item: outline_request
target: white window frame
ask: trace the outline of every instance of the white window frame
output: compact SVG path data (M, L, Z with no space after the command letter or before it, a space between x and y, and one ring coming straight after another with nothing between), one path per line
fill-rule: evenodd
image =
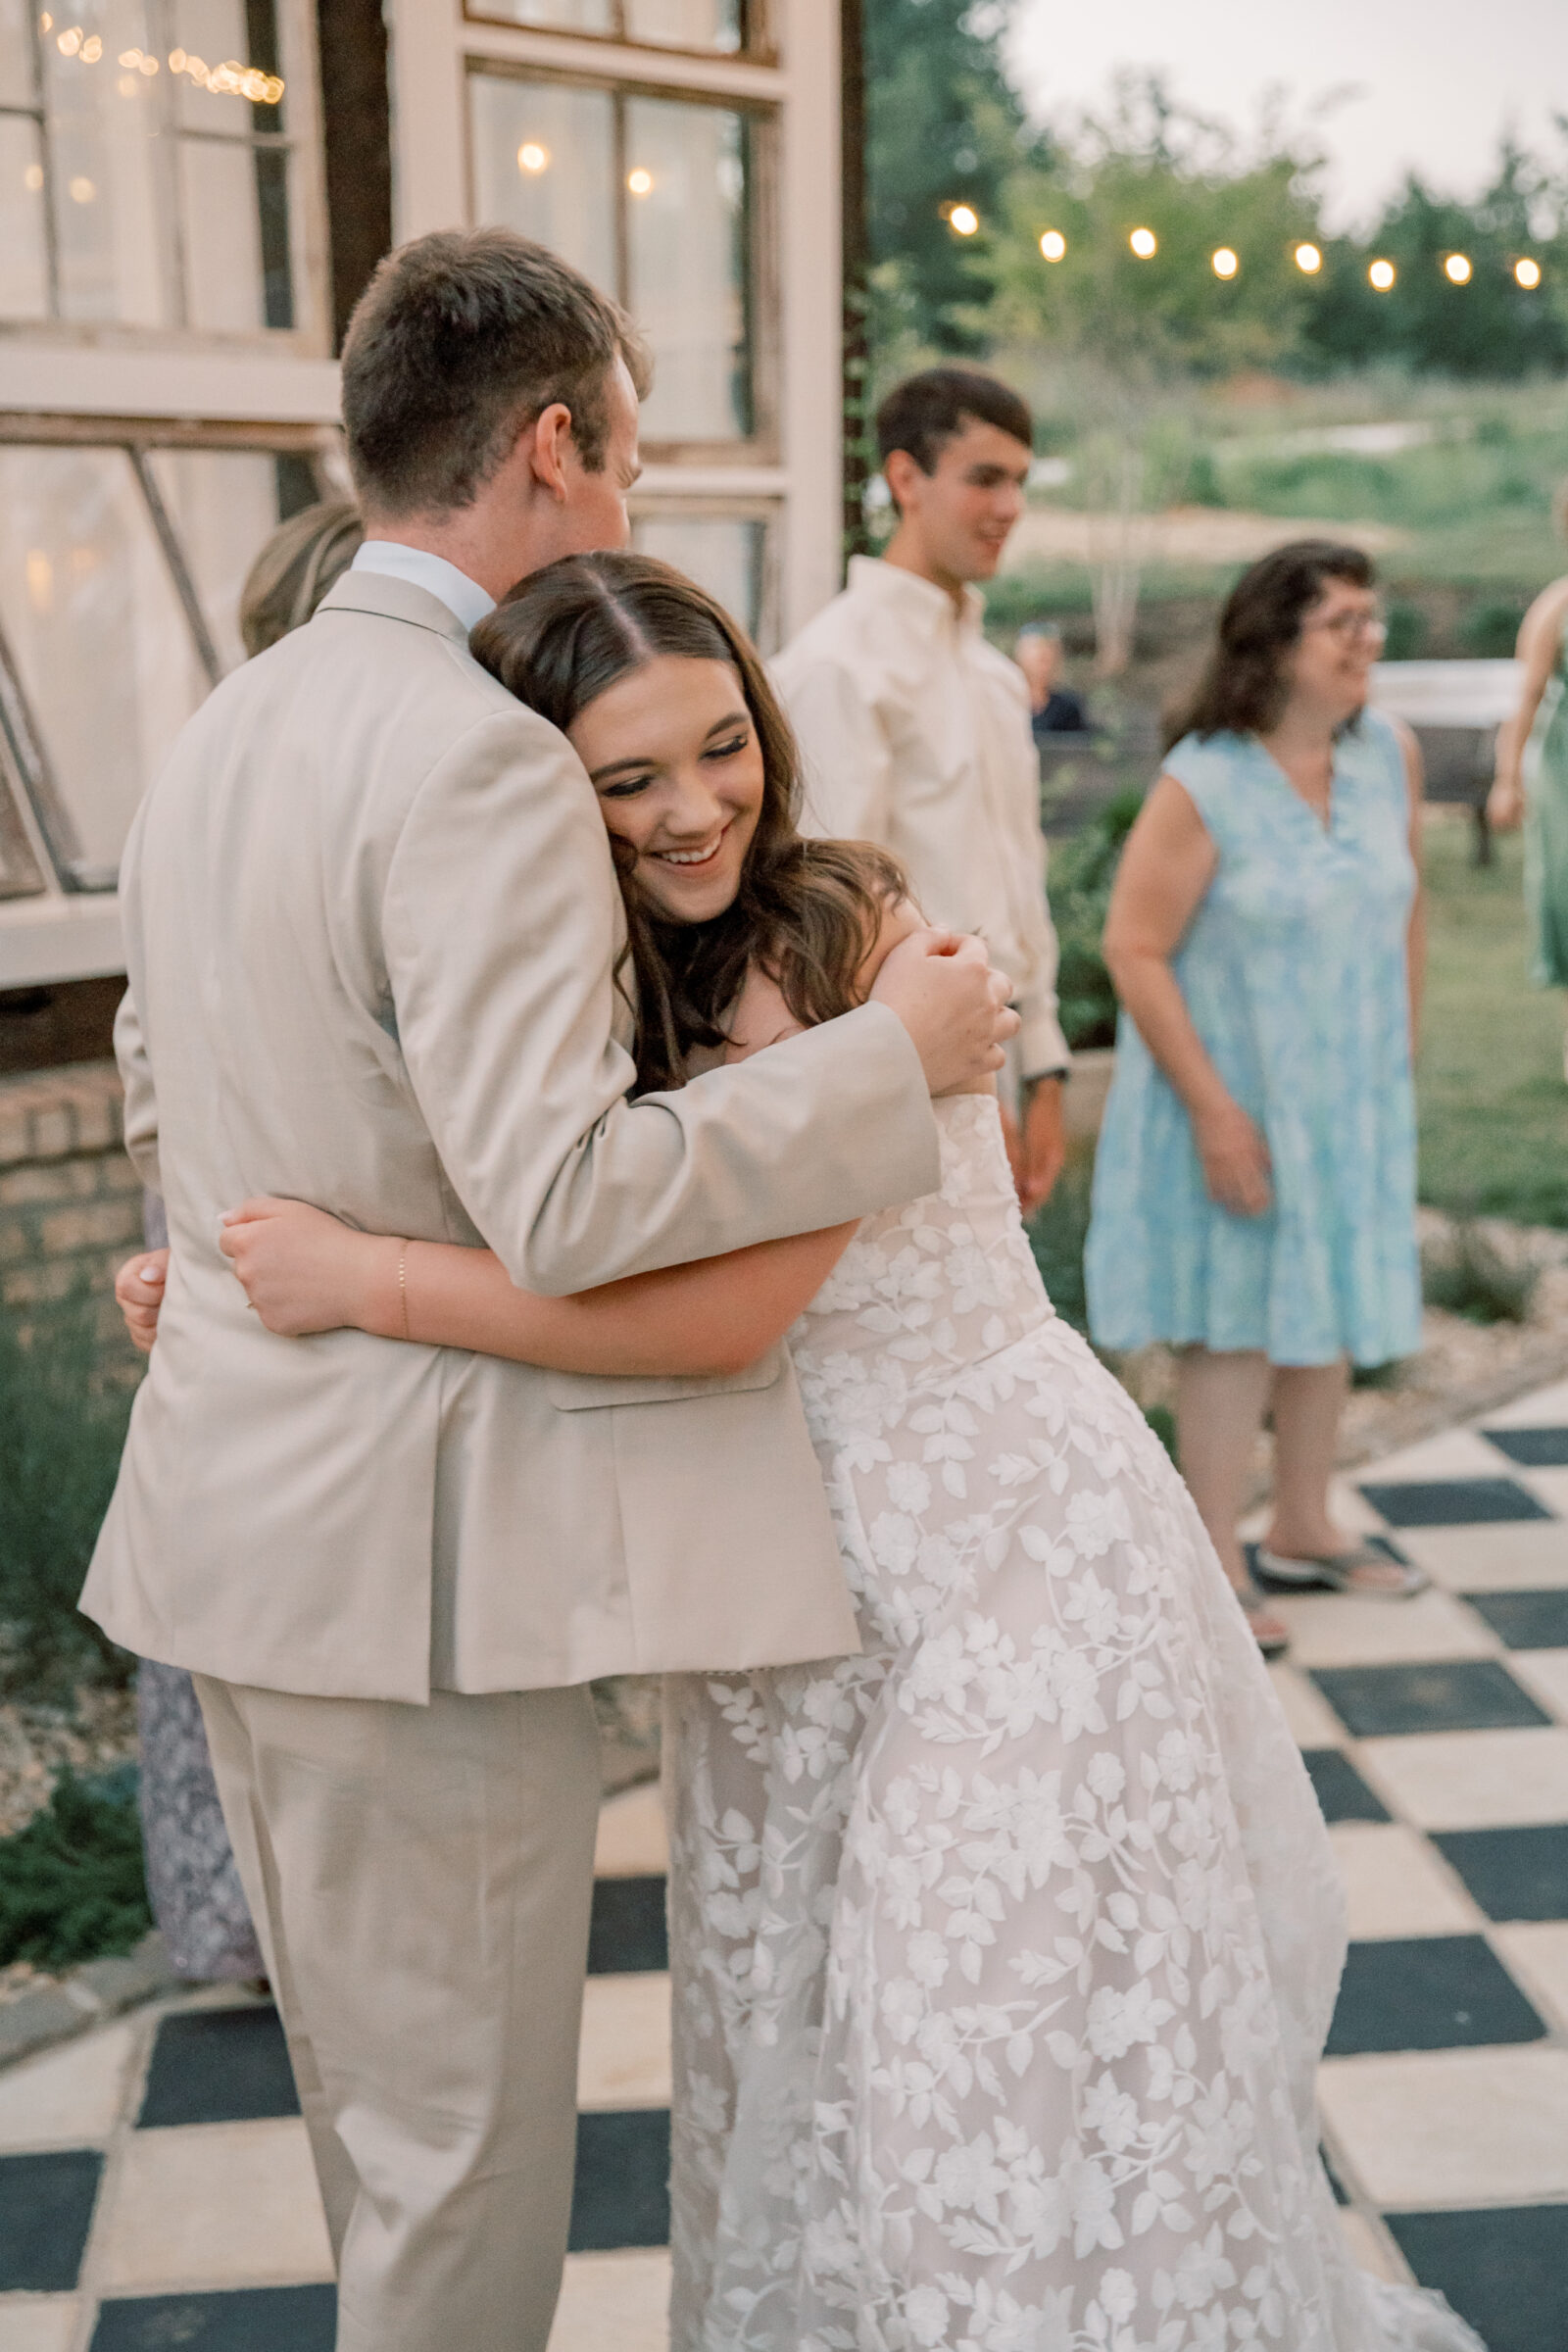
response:
M686 454L665 445L645 467L638 503L693 514L776 516L777 636L786 640L838 590L841 570L841 261L838 0L778 0L759 29L773 46L737 53L670 49L605 36L517 26L462 13L461 0L388 0L392 53L395 233L401 239L471 221L466 87L471 67L496 64L603 87L609 82L641 93L732 100L773 116L778 183L762 214L770 252L762 256L756 301L775 307L773 320L759 322L758 365L776 368L776 382L759 386L759 415L775 422L768 443L740 445L733 457L707 447Z

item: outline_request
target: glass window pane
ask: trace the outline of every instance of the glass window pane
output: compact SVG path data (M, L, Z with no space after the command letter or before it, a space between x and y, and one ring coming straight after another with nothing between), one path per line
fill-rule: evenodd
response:
M609 33L613 29L611 0L471 0L467 12L472 17L591 33Z
M613 102L607 91L478 74L469 77L469 95L476 219L479 223L506 225L553 249L607 292L614 289L616 272L613 205Z
M31 849L20 808L20 790L6 756L6 745L0 740L0 900L38 894L44 887L44 878Z
M127 458L121 450L23 447L0 447L0 619L64 802L75 828L82 866L104 876L115 867L136 804L206 689L180 606Z
M0 105L24 107L36 104L31 20L36 0L0 0Z
M174 45L170 54L179 128L242 137L253 130L281 130L284 95L270 85L282 82L274 0L176 0L172 12ZM265 102L264 89L273 102Z
M193 327L222 332L254 332L266 323L255 158L247 143L187 138L179 142L178 161L185 268L187 322Z
M191 572L202 609L225 673L246 659L239 631L239 598L250 564L279 520L276 459L264 453L200 450L151 451L147 461Z
M20 319L43 318L49 313L42 151L37 125L24 116L0 116L0 318Z
M741 48L743 31L741 0L626 0L626 29L628 37L645 42L696 49L710 49L732 52Z
M720 440L746 436L751 427L746 284L746 127L742 116L726 109L660 99L634 98L626 102L625 161L628 219L628 307L650 338L656 362L654 388L643 410L643 433L648 440Z
M633 521L633 545L640 552L666 562L691 577L756 636L760 628L765 524L759 519L643 514Z
M143 0L81 0L79 17L43 42L62 315L71 319L156 325L167 319L169 286L158 182L165 74L121 66L122 55L149 56L156 45Z

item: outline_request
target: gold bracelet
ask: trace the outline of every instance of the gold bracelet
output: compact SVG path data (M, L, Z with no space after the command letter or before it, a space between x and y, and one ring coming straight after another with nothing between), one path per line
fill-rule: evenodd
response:
M410 1325L407 1287L407 1241L400 1244L398 1281L402 1325L402 1337L406 1343L412 1340Z

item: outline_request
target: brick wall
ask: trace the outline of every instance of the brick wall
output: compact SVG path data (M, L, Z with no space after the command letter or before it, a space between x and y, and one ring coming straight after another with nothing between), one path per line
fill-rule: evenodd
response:
M0 1078L0 1307L26 1320L83 1288L102 1298L105 1341L117 1343L121 1326L109 1298L116 1268L143 1237L141 1185L123 1150L122 1090L114 1062L101 1060Z

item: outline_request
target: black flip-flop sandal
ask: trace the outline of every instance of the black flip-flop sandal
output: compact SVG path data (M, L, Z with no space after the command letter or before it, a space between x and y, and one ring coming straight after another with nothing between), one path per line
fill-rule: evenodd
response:
M1278 1554L1259 1543L1253 1552L1253 1574L1265 1592L1332 1591L1371 1599L1404 1599L1429 1588L1431 1580L1418 1566L1372 1539L1337 1554L1299 1557ZM1372 1585L1357 1581L1356 1570L1373 1565L1398 1570L1397 1581Z

